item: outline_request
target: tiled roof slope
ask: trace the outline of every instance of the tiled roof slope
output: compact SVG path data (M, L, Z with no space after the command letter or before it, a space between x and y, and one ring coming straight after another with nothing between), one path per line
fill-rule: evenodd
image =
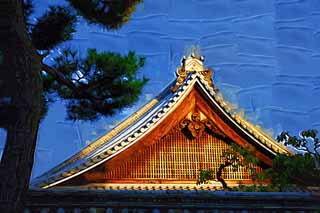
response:
M193 65L190 69L195 71L185 72L181 75L177 72L178 80L172 83L154 99L149 102L143 107L125 120L112 130L95 141L79 152L56 167L50 170L34 180L31 186L37 188L49 188L81 174L101 164L130 147L146 134L158 125L164 117L178 105L196 84L201 88L209 101L213 103L223 113L225 117L257 144L274 155L278 153L283 153L287 154L291 153L286 147L278 143L264 132L237 114L232 112L230 107L216 91L211 81L208 81L208 76L203 74L203 72L198 72L197 69L202 69Z

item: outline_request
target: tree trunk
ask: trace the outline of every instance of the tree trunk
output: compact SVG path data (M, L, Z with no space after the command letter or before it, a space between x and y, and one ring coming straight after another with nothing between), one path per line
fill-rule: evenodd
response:
M227 161L225 163L220 165L218 170L216 174L218 182L219 181L222 185L224 190L225 189L230 190L230 189L225 181L222 177L222 173L225 168L232 165L232 163Z
M4 109L0 110L1 118L6 116L5 123L0 123L1 126L7 128L7 138L0 166L0 212L11 213L23 212L23 200L28 188L33 164L40 114L42 99L42 86L40 75L40 60L28 37L25 26L22 8L22 1L18 0L0 0L0 52L2 59L0 62L0 90L5 92L0 93L0 98L6 97L7 102L6 106L2 105Z

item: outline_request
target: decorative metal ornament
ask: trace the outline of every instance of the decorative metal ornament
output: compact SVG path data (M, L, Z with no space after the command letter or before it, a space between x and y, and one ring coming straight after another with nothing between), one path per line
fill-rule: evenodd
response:
M191 54L188 58L184 56L181 62L181 66L178 67L176 71L177 80L176 83L171 89L172 92L175 92L184 81L190 73L197 73L203 76L204 80L209 84L209 86L213 88L217 91L214 87L212 80L212 76L213 72L211 68L205 68L203 62L205 57L201 56L196 56L195 54Z

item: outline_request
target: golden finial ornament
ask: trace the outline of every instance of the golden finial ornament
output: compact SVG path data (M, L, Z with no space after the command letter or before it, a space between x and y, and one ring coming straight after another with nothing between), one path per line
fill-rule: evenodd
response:
M183 57L181 61L181 66L177 67L176 74L177 78L176 83L171 89L172 92L175 92L184 81L190 73L196 73L202 75L209 85L210 86L215 89L212 80L212 73L213 73L212 69L204 67L204 57L199 55L199 50L196 48L191 48L191 53L188 57L184 56Z

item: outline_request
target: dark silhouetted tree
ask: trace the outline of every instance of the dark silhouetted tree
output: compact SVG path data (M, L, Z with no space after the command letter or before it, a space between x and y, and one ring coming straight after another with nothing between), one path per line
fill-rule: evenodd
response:
M136 78L136 72L144 63L144 58L138 57L131 51L125 57L115 53L103 52L99 53L94 49L89 49L86 57L80 57L75 50L64 49L61 55L54 58L54 64L44 64L43 60L56 46L72 38L72 33L76 31L75 26L78 17L82 16L90 23L112 30L120 27L127 22L135 7L142 0L67 0L68 6L62 6L54 5L49 7L43 15L37 18L35 22L30 21L30 16L33 11L33 0L0 0L0 7L0 127L7 129L7 139L0 166L0 212L6 212L11 213L22 212L24 198L29 185L29 181L32 168L39 122L45 113L53 95L58 96L67 102L68 119L76 119L93 120L102 115L111 115L118 109L129 106L136 100L147 80Z
M290 186L295 185L303 187L308 186L320 186L320 142L317 136L318 131L310 129L312 130L306 130L301 132L299 136L293 136L286 132L282 132L277 138L278 142L280 142L287 146L296 149L297 154L293 155L280 155L276 156L273 160L272 167L264 171L262 178L266 178L271 179L272 184L280 190L280 191L285 190Z
M320 139L317 137L318 131L313 129L308 129L310 130L305 130L301 132L299 137L295 136L291 136L288 132L283 132L278 136L277 137L277 141L282 143L287 146L289 145L291 146L298 151L304 153L306 153L311 156L314 160L315 165L317 169L320 169Z
M215 179L221 183L222 187L226 190L230 190L230 188L227 184L223 177L223 173L226 168L231 167L233 171L237 171L240 167L242 167L246 169L250 172L253 177L256 173L254 165L258 165L259 161L255 156L253 153L252 149L248 146L248 147L243 148L233 143L229 149L223 150L221 154L222 162L219 166L219 167L216 171L212 169L206 169L200 170L199 178L197 182L197 184L208 183L208 181L213 180Z

